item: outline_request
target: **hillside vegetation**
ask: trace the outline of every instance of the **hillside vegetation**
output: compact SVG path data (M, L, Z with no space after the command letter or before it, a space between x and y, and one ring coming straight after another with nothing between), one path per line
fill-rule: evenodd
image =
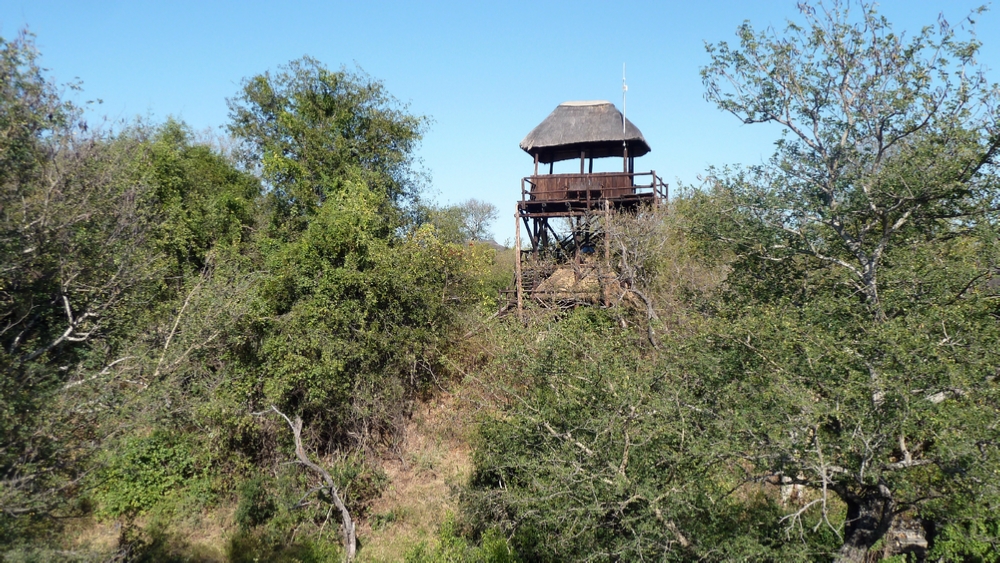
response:
M510 284L515 253L483 244L494 209L478 201L443 208L424 199L425 178L413 160L428 118L412 114L373 77L303 58L245 80L230 102L225 140L206 140L177 120L99 128L70 100L77 87L48 79L30 34L0 40L0 555L3 561L699 561L1000 561L1000 217L998 92L977 65L978 39L944 22L907 35L896 32L870 5L801 5L801 18L782 31L741 26L735 44L710 44L702 76L708 100L746 124L777 123L785 132L768 161L753 166L710 169L704 187L680 189L667 206L612 217L606 231L621 289L608 306L509 308L499 295Z

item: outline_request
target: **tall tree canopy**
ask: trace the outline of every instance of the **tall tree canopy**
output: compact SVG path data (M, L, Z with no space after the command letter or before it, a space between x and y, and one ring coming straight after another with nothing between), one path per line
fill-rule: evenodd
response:
M803 24L790 23L782 35L770 29L757 33L748 22L738 29L739 48L724 42L707 47L713 62L702 71L708 99L746 123L775 123L786 132L770 162L746 170L727 184L742 212L762 230L746 240L746 251L777 261L798 253L846 270L876 321L887 316L879 285L879 269L889 248L908 233L946 230L962 218L979 216L996 208L995 154L1000 147L996 108L999 96L975 62L980 44L973 35L965 39L943 18L910 37L893 31L892 26L868 3L836 0L828 4L802 4ZM973 25L971 16L962 25Z
M909 37L895 31L870 3L838 2L801 5L803 24L790 23L783 32L754 30L748 22L738 29L739 45L709 45L711 63L702 71L708 99L746 123L776 123L786 132L771 160L762 165L720 173L713 191L723 207L703 228L738 254L728 282L730 307L720 311L728 321L712 339L720 361L716 388L717 408L737 413L726 421L734 448L762 474L779 475L820 492L813 507L828 516L828 495L836 495L848 508L839 560L858 560L903 518L922 518L926 526L946 535L963 529L969 546L984 539L968 521L984 517L998 501L995 479L1000 433L996 424L1000 357L992 344L1000 335L996 319L997 207L998 93L976 64L979 42L960 27L950 26L943 18Z
M230 101L231 117L230 131L238 143L241 163L259 174L268 189L260 205L262 227L255 238L254 265L262 272L257 297L258 314L246 322L243 345L236 350L241 369L222 389L235 402L265 408L271 405L303 417L307 430L321 435L324 452L341 447L375 447L392 434L409 397L433 377L464 286L471 274L468 252L441 239L432 228L408 224L407 208L418 196L419 176L413 167L413 154L427 120L407 112L378 82L363 74L329 70L317 61L307 57L245 81L240 95ZM249 409L228 420L244 432Z
M162 330L158 323L181 307L175 300L206 271L215 244L238 245L251 218L253 202L260 192L258 182L206 147L193 146L190 130L172 121L158 128L136 123L117 132L89 129L80 112L40 68L31 35L23 34L10 41L0 40L0 264L0 479L0 536L8 538L36 517L68 513L67 491L86 490L83 482L109 437L133 426L122 422L124 404L156 393L141 392L180 369L184 371L199 351L196 345L164 365L170 343L187 340L184 329Z
M404 106L386 92L381 83L360 72L331 71L315 59L304 57L287 64L274 73L267 72L245 80L240 94L229 101L231 123L228 132L241 142L239 153L242 163L258 172L289 212L298 214L310 212L327 197L345 190L345 183L355 177L393 204L400 205L417 196L419 184L413 169L413 152L427 123L427 119L409 114Z

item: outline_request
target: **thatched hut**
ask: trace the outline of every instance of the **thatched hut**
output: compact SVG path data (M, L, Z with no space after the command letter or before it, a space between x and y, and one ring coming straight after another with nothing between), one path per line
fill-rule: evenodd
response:
M610 101L570 101L559 105L544 121L533 129L520 143L520 147L534 157L536 161L547 164L576 158L637 157L650 153L650 148L639 129L620 112Z
M534 157L534 174L525 179L523 192L528 210L537 213L543 209L530 202L538 202L546 212L559 212L550 205L561 201L563 209L576 213L586 212L604 200L614 205L633 205L639 200L655 198L660 181L653 173L634 173L634 159L650 152L650 147L639 129L622 114L612 103L605 101L572 101L561 104L520 142L520 147ZM593 173L593 159L606 157L621 157L623 164L622 172ZM553 174L553 162L580 158L579 174ZM539 175L539 163L550 164L548 174ZM652 180L648 185L636 184L636 176Z

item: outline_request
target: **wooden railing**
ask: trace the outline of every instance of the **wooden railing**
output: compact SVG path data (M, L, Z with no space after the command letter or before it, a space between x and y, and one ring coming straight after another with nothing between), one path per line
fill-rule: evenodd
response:
M663 200L667 199L667 186L654 172L640 173L623 173L614 172L610 173L575 174L556 174L529 176L522 180L522 201L592 201L630 199L658 198Z

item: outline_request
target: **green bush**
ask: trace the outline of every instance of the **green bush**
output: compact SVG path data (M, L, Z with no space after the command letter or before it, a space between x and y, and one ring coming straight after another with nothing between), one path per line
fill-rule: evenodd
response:
M245 532L239 532L230 539L227 549L227 560L231 563L260 563L264 562L283 563L325 563L342 559L340 548L333 541L321 540L303 539L282 544L275 544L258 535Z
M478 545L468 539L461 534L453 516L449 514L438 533L438 545L433 549L429 548L426 543L421 543L414 547L405 557L406 563L514 563L519 560L516 554L502 534L497 529L490 529L482 535Z
M286 465L280 469L275 477L261 475L246 480L238 488L239 500L234 518L238 526L237 532L230 537L227 547L228 559L232 563L261 561L316 562L338 560L341 556L340 536L336 515L329 519L330 504L327 499L317 494L302 496L314 482L308 472L294 465Z
M117 450L109 452L107 463L98 474L99 483L94 494L99 514L112 517L131 517L144 513L177 491L193 484L203 476L203 469L198 467L193 447L188 438L165 432L158 431L146 437L127 438Z
M249 530L266 522L276 513L276 507L274 501L267 487L267 479L261 475L250 479L241 484L239 488L239 499L234 518L241 531Z

